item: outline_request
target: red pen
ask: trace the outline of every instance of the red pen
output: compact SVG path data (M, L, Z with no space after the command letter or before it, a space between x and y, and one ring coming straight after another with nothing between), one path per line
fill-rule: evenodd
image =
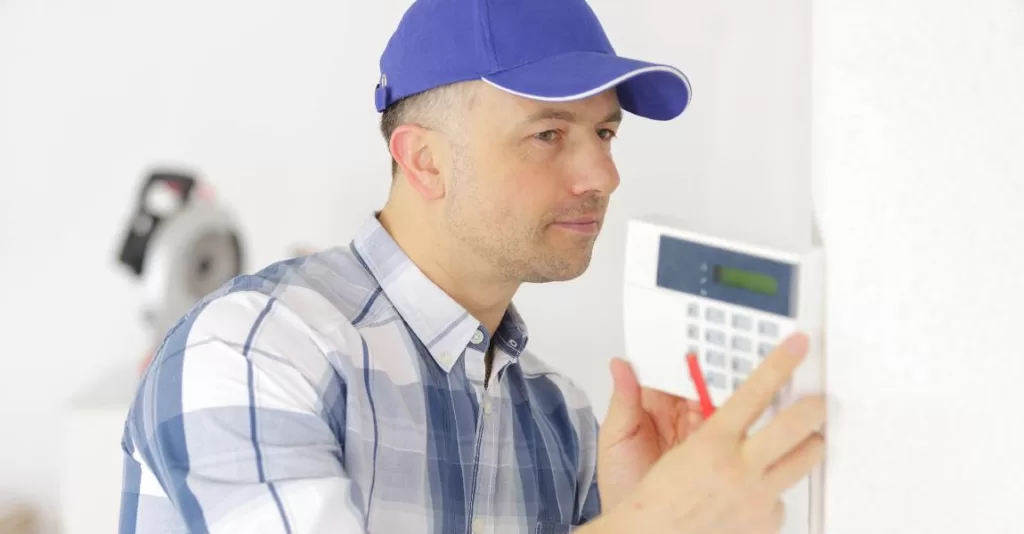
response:
M696 387L704 418L707 419L713 414L715 409L712 403L703 374L700 368L698 357L695 353L687 353L687 359L690 375Z

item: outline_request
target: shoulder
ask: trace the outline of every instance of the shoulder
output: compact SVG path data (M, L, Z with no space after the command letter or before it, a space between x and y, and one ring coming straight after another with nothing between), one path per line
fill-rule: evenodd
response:
M240 293L267 300L273 299L296 315L304 324L315 331L330 331L340 323L351 323L368 313L367 307L379 291L379 284L348 247L336 247L324 251L274 263L255 273L238 277L203 300L210 302Z
M365 290L366 280L342 261L328 262L316 255L276 263L257 273L239 277L202 299L170 330L139 383L125 422L121 448L138 464L139 484L150 488L147 495L168 497L182 517L216 522L242 515L235 503L249 507L274 504L263 498L243 502L224 498L225 492L253 493L249 490L275 478L309 486L311 480L341 480L344 472L339 462L345 429L347 348L360 340L349 319ZM310 492L294 484L291 491Z
M168 332L162 352L174 349L167 344L176 336L193 337L198 334L215 335L241 331L269 323L279 324L292 335L335 339L349 337L354 334L353 323L371 312L379 287L376 281L347 247L336 247L320 252L273 263L255 273L238 276L202 299Z
M272 264L256 273L240 276L200 300L166 334L139 383L129 419L138 429L151 428L159 422L146 419L155 416L161 421L177 419L188 413L202 412L207 414L246 413L254 406L273 407L292 413L317 414L338 395L352 368L352 356L360 351L360 335L352 320L369 309L377 286L370 274L363 271L353 256L340 248Z
M388 305L373 297L378 291L376 282L347 249L339 248L274 263L255 273L237 277L199 301L166 334L142 378L139 390L172 391L178 396L193 391L202 392L247 380L247 375L262 374L267 380L288 382L299 375L319 386L351 375L353 357L361 351L361 336L353 321Z

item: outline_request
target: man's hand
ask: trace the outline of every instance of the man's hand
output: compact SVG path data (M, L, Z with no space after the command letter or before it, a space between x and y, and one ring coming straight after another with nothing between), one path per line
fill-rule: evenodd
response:
M772 403L774 395L784 387L806 354L807 337L795 333L769 355L725 404L682 444L666 452L631 493L614 508L605 508L602 515L579 531L589 534L621 532L657 532L679 534L757 534L778 532L784 520L784 510L779 496L807 475L823 459L824 441L820 433L825 421L825 401L820 395L803 398L779 413L763 428L750 435L750 429Z
M641 388L631 366L623 360L614 359L610 365L614 388L607 415L599 430L597 475L603 510L612 508L634 489L646 473L664 453L681 443L699 427L703 419L698 401L690 400L649 388Z

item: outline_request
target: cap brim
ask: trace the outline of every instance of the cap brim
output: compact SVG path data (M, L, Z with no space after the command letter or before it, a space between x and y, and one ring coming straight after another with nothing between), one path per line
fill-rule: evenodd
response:
M484 77L483 81L509 93L539 101L564 102L586 98L616 87L621 106L624 110L639 116L655 120L670 120L680 115L689 104L691 96L689 81L682 72L671 66L646 62L598 52L573 52L530 63Z

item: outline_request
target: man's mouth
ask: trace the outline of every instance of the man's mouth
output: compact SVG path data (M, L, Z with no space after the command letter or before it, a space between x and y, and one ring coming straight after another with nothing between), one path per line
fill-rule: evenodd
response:
M556 220L553 225L560 228L571 231L584 234L596 234L600 226L600 219L595 216L584 216L579 217Z

